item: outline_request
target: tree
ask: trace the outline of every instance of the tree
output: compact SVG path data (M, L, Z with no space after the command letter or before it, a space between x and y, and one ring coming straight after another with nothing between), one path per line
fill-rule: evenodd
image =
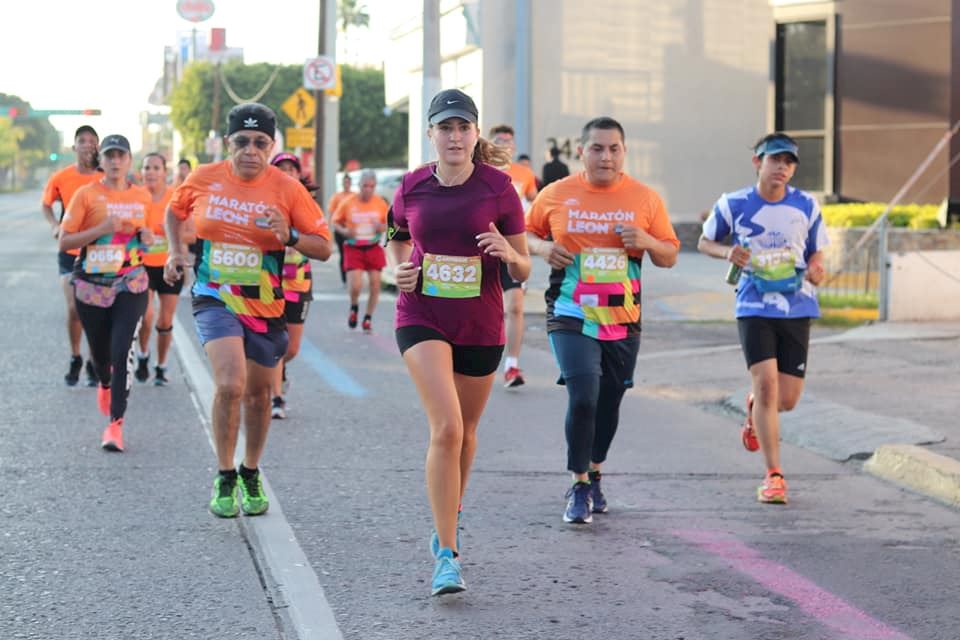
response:
M342 163L354 158L366 166L405 166L407 153L407 114L398 112L386 113L385 108L384 75L381 69L357 68L344 65L342 69L343 95L340 100L339 130L340 134L339 153Z
M33 174L33 169L51 165L50 154L61 150L60 136L47 118L18 118L14 121L9 118L0 117L0 184L6 184L10 182L7 174L14 169L14 163L19 174L29 176ZM28 114L32 108L28 102L15 95L0 93L0 106L16 108L21 114Z
M362 4L356 0L339 0L338 5L338 10L340 26L340 31L346 34L350 27L366 28L369 27L370 17L366 5Z
M355 159L368 166L405 166L407 139L407 115L402 113L384 114L384 73L377 69L359 69L344 65L341 69L343 88L339 111L340 153L341 160ZM171 95L171 120L183 137L186 153L209 159L204 152L204 143L212 124L214 65L198 62L190 65ZM221 68L227 83L239 97L249 98L260 91L277 66L267 64L247 65L232 62ZM297 65L282 66L267 92L259 101L277 111L279 128L293 127L293 123L281 109L281 105L302 83L302 67ZM234 103L221 83L220 114L216 135L226 134L226 114Z

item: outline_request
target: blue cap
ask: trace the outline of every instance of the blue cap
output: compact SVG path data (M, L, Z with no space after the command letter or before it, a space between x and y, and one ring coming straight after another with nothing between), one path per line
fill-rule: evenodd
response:
M762 157L765 155L774 155L780 153L788 153L792 155L796 161L799 161L798 146L787 138L779 137L774 137L759 145L755 150L755 155Z

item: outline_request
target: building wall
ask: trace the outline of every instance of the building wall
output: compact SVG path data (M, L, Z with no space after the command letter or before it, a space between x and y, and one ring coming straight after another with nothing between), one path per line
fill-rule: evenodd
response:
M836 192L845 197L863 200L888 201L901 188L949 127L951 118L951 0L846 0L836 3L838 17L836 87L837 159ZM906 196L906 202L938 202L947 196L950 172L945 172L950 156L949 145L937 157L934 163Z
M767 130L767 93L772 14L766 0L600 0L588 3L572 0L532 0L532 96L531 157L542 158L552 137L574 150L582 127L590 118L606 114L622 122L627 135L627 172L658 190L675 220L693 220L710 207L721 193L745 186L755 179L750 160L750 145ZM566 159L572 170L580 165L573 157Z

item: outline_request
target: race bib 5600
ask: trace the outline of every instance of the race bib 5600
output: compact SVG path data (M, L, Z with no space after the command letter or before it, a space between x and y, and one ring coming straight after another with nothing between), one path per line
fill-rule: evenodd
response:
M259 248L252 246L213 242L210 248L209 256L210 280L220 284L250 286L259 285L262 262L262 253Z

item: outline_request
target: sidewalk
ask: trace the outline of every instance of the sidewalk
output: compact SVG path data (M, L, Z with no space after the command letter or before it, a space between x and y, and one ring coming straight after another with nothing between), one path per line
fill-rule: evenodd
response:
M954 323L873 323L847 330L813 328L806 390L796 410L782 415L782 439L837 461L866 460L864 470L955 506L960 504L960 424L955 417L960 366L960 322ZM733 321L733 289L723 281L723 264L694 252L682 252L674 269L663 270L644 265L643 298L644 343L638 365L638 393L684 398L692 402L717 406L742 420L749 380L745 371ZM697 324L730 323L729 340L708 346L663 348L656 336L676 323ZM549 272L542 260L536 260L525 298L525 311L531 324L544 313L543 286ZM641 385L643 370L655 361L658 366ZM651 341L658 344L651 351L646 344ZM689 366L693 357L698 366Z

